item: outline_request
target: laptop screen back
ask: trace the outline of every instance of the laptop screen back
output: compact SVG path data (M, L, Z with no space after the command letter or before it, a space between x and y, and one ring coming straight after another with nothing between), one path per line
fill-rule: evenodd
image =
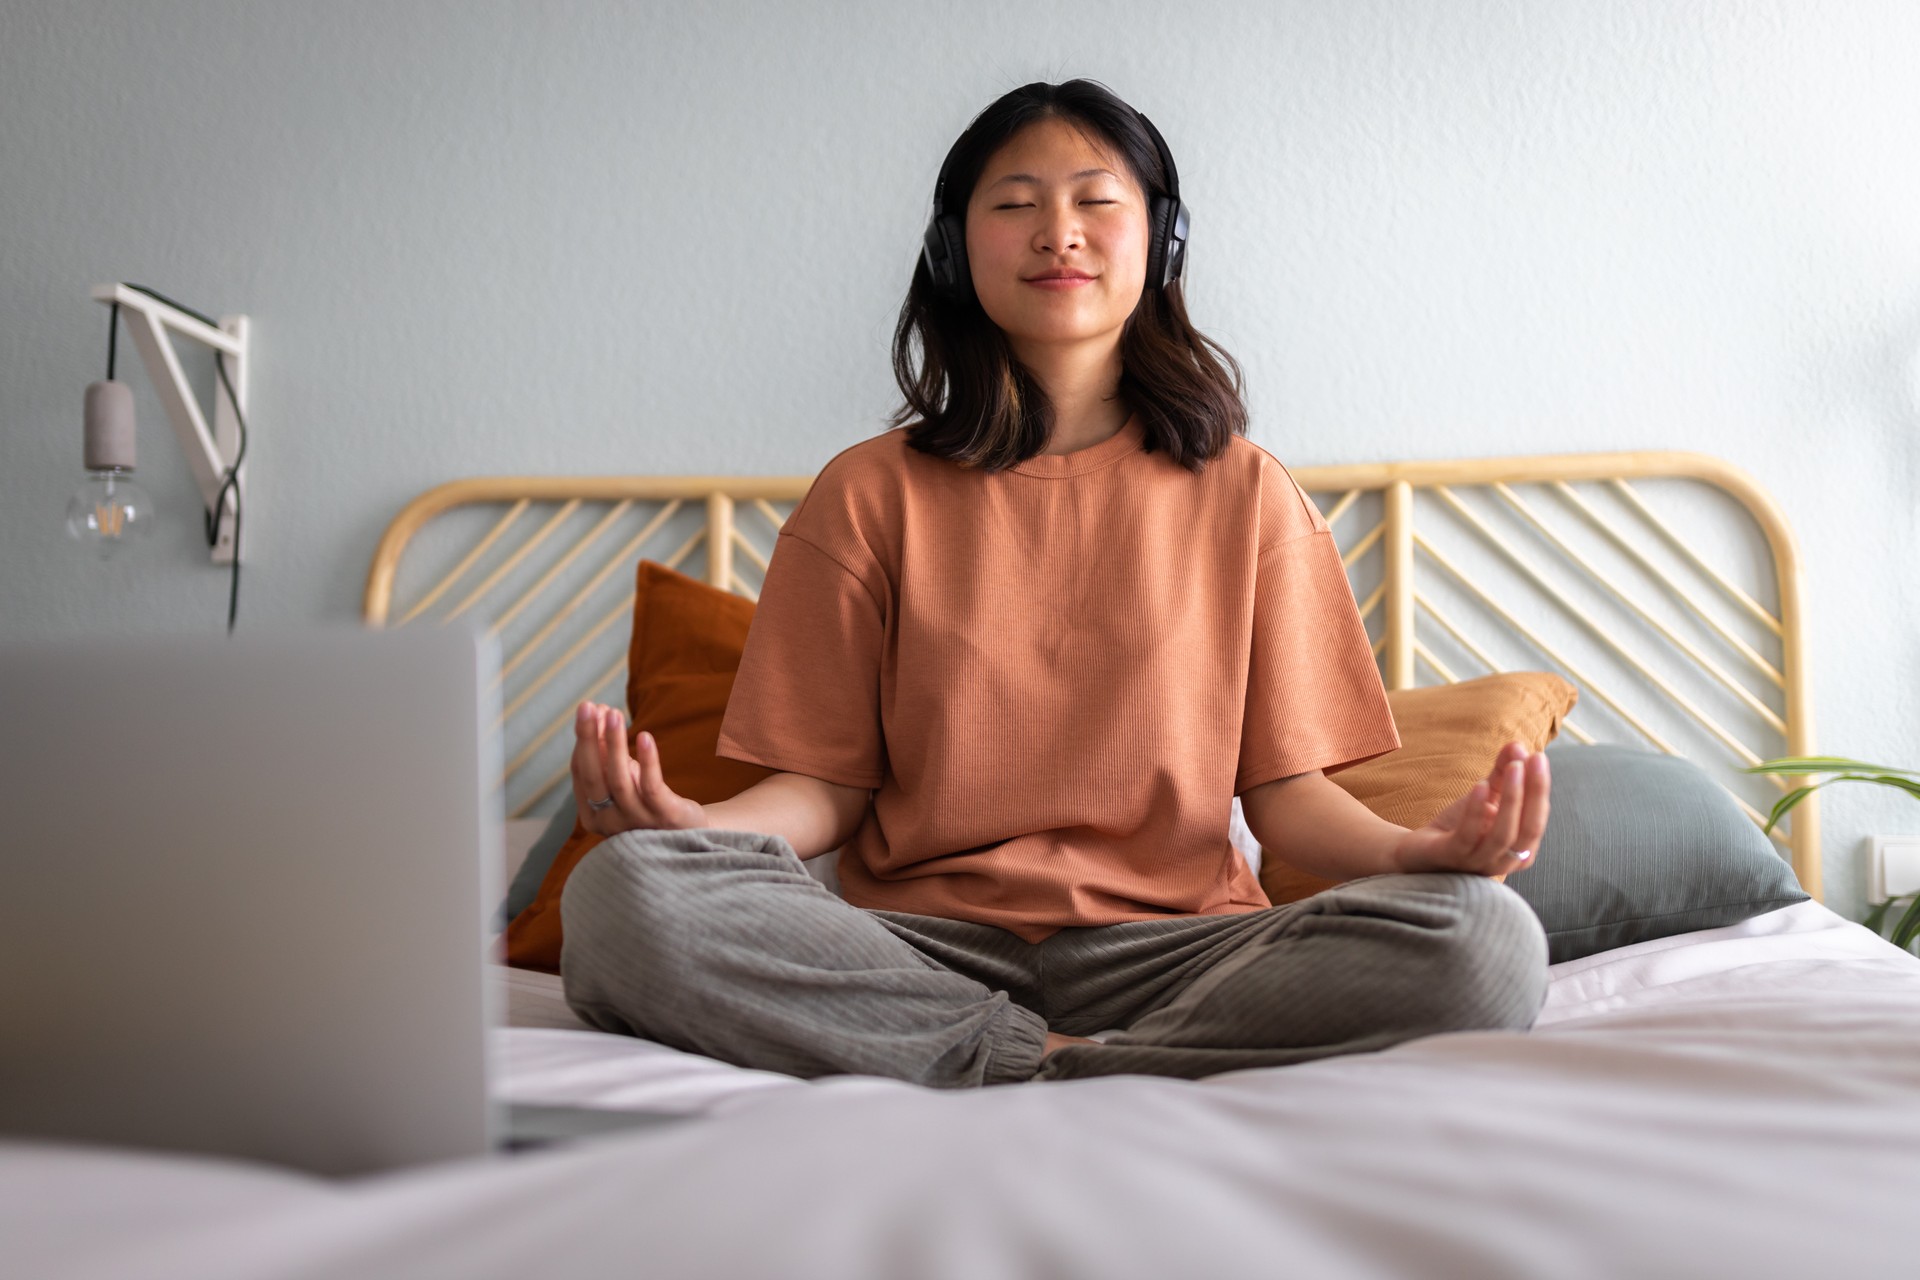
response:
M500 832L493 642L461 628L384 632L343 629L232 637L153 637L15 645L0 649L0 819L8 868L0 900L0 1132L251 1157L329 1174L351 1174L482 1152L488 1144L483 937Z

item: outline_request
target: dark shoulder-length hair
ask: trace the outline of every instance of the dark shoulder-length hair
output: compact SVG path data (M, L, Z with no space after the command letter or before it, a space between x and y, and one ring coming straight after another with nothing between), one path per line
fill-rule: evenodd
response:
M1005 333L989 318L971 287L962 301L937 296L924 258L917 261L894 335L893 366L905 402L890 417L892 427L907 426L910 447L970 467L994 471L1041 454L1051 438L1055 414L1041 384L1015 356ZM1240 365L1232 356L1190 324L1178 279L1162 291L1148 284L1122 331L1120 396L1142 422L1145 449L1163 449L1172 460L1197 473L1248 428ZM1037 120L1060 117L1122 156L1147 198L1169 194L1168 175L1152 140L1132 108L1098 82L1077 78L1059 85L1035 81L995 100L973 120L955 147L943 207L962 216L989 157L1021 129Z

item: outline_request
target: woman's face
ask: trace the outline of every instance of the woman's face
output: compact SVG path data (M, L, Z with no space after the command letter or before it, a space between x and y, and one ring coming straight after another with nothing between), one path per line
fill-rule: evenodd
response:
M1140 301L1145 282L1148 218L1145 195L1119 154L1091 142L1065 120L1050 117L1026 126L989 158L969 200L965 220L967 253L974 287L986 313L1017 345L1070 345L1096 340L1113 341ZM1063 271L1073 274L1067 280L1046 278Z

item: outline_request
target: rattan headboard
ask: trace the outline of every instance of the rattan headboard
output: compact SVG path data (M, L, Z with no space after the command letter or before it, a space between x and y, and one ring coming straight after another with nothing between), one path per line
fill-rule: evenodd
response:
M1622 741L1691 758L1719 780L1757 822L1791 780L1740 772L1768 757L1813 754L1802 636L1800 552L1777 505L1747 474L1712 456L1680 452L1627 452L1292 468L1334 529L1389 689L1518 669L1556 671L1580 688L1581 700L1562 728L1577 741ZM484 621L502 640L506 805L518 817L565 793L572 707L583 698L620 703L636 560L643 555L678 571L699 550L704 581L755 599L777 529L812 477L483 477L445 483L410 502L386 529L369 571L363 614L375 627L467 617ZM1799 804L1775 833L1809 894L1821 895L1817 793Z

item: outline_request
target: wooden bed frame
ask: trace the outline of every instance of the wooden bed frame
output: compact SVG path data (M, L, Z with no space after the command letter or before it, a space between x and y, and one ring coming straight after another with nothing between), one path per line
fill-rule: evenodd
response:
M1769 757L1814 754L1804 655L1800 551L1779 507L1745 472L1706 454L1654 451L1340 465L1290 469L1332 525L1390 690L1514 669L1554 670L1579 687L1582 701L1561 727L1578 741L1624 741L1696 760L1761 824L1773 798L1798 781L1742 772ZM365 585L364 618L374 627L469 618L501 638L504 785L509 813L522 817L558 792L566 778L572 708L586 697L608 702L624 677L635 562L643 556L676 570L701 549L704 581L754 599L780 525L813 477L473 477L426 491L397 514L380 541ZM1775 832L1806 892L1821 898L1818 794L1803 800ZM1736 559L1751 551L1747 589L1712 561ZM1679 485L1683 491L1664 505L1631 481ZM1709 520L1690 541L1676 525L1688 517ZM1544 562L1528 541L1552 548Z

